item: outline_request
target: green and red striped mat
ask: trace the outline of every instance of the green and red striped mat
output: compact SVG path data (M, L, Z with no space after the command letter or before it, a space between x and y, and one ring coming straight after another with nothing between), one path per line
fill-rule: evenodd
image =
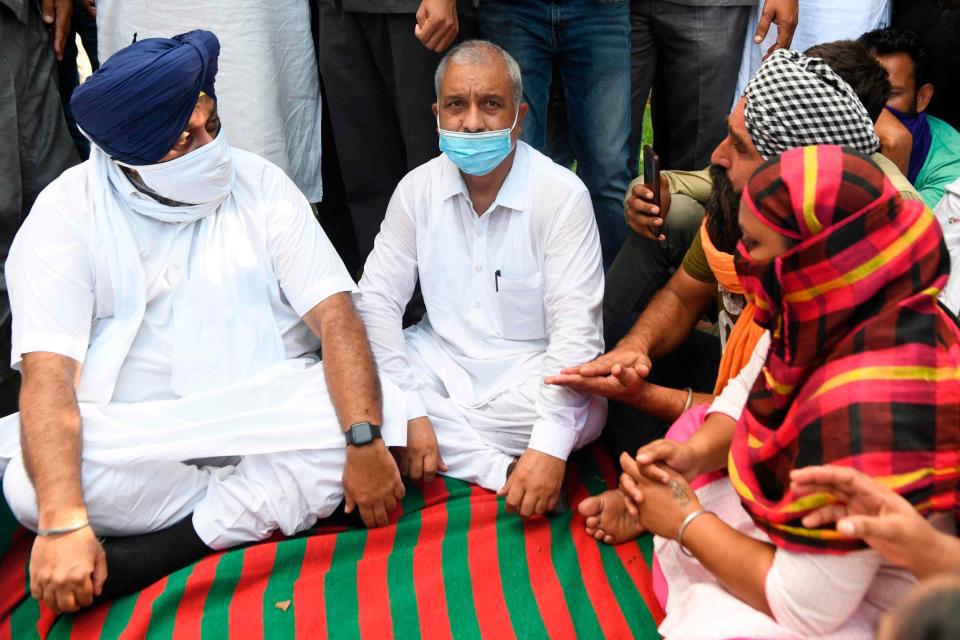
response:
M374 531L352 530L294 539L279 539L211 556L162 580L138 593L74 615L57 618L29 597L26 565L33 536L15 525L6 508L0 520L0 639L66 638L374 638L659 638L655 629L664 615L654 596L649 568L652 544L649 536L614 549L585 536L575 505L588 494L599 492L615 480L611 459L597 446L573 457L567 480L568 497L574 508L560 516L523 521L505 511L503 500L491 493L445 477L422 487L410 486L395 524Z

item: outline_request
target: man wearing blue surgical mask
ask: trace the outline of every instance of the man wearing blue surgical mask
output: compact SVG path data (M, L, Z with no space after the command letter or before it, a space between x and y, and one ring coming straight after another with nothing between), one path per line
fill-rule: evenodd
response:
M604 290L599 237L588 190L574 174L519 140L528 105L522 103L522 80L516 61L502 49L486 41L468 41L451 50L439 64L435 78L437 102L434 106L442 154L408 174L394 191L372 253L365 264L358 307L382 374L406 392L408 411L407 445L399 457L400 472L415 478L441 472L505 494L508 509L526 517L557 509L568 454L599 436L606 414L606 402L572 390L545 386L543 379L589 353L593 358L603 350L600 307ZM419 278L427 313L421 322L403 331L401 316Z

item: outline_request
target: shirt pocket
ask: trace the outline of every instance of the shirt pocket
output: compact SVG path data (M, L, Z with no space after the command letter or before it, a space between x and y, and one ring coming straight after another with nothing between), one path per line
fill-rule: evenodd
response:
M543 288L542 272L536 272L525 276L511 277L501 275L497 277L497 296L500 320L500 333L503 338L514 340L534 340L546 338L546 329Z

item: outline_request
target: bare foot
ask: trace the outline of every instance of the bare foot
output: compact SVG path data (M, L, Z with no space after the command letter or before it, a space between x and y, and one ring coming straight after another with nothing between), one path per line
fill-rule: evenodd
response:
M644 530L636 524L626 509L621 493L617 490L608 490L598 495L589 497L580 502L578 506L578 512L586 518L585 530L588 535L611 545L620 544L638 537Z

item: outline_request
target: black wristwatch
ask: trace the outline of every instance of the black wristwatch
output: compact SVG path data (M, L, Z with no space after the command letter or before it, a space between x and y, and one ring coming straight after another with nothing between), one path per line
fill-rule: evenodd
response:
M361 421L350 426L344 433L347 445L363 446L371 443L374 439L378 439L382 438L381 431L381 427L366 421Z

